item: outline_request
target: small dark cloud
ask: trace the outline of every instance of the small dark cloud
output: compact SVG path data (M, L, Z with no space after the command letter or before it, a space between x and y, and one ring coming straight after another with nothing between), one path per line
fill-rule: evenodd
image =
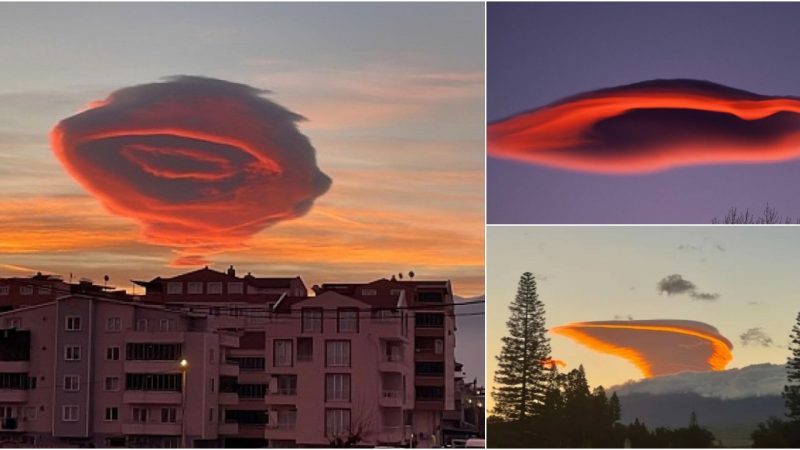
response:
M751 328L746 331L739 336L741 342L743 346L751 346L770 347L774 345L772 339L764 332L762 328Z
M692 282L683 278L680 274L673 274L663 278L657 284L657 288L660 294L666 293L668 296L677 295L689 295L693 300L708 301L713 301L719 299L719 293L714 293L702 292L698 291L697 286Z
M634 320L633 316L629 315L616 315L612 318L614 318L614 320Z

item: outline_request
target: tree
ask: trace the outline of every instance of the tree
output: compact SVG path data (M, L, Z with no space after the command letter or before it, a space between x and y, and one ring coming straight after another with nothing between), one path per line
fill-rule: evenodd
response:
M783 224L800 223L800 219L796 219L788 216L782 218L777 209L767 204L761 215L757 216L751 212L749 208L742 211L735 207L731 207L723 218L714 217L711 224Z
M788 411L786 415L794 421L800 420L800 381L800 313L798 315L790 337L791 341L789 349L791 353L787 361L787 384L784 388L783 396Z
M537 414L544 403L548 381L546 370L546 362L550 360L550 343L546 333L544 304L538 298L536 281L532 273L526 272L520 278L516 296L510 307L510 317L506 324L508 329L508 335L502 338L503 346L501 352L496 356L498 367L494 379L496 385L492 393L495 403L494 413L507 420L522 420Z

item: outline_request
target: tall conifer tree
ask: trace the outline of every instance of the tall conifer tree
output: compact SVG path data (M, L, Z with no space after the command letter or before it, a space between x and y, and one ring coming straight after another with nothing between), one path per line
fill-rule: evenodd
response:
M800 312L797 317L796 322L792 330L790 348L791 354L787 361L787 385L785 386L783 395L788 412L787 415L794 421L800 421Z
M549 380L548 368L551 350L544 317L545 313L543 303L538 299L536 282L532 273L526 272L520 278L516 296L510 307L510 317L506 324L508 329L508 335L502 338L503 346L500 354L496 356L498 367L494 377L495 385L492 394L495 401L494 413L507 420L522 420L540 413L544 402Z

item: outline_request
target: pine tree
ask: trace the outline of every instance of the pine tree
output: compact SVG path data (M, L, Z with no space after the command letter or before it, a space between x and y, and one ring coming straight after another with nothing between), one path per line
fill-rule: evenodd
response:
M783 396L785 401L786 408L788 409L787 416L794 421L800 421L800 383L800 353L800 314L798 314L795 325L792 330L790 348L791 354L787 361L787 384L784 388Z
M610 414L613 424L617 422L621 419L621 405L618 397L615 390L609 400L609 404Z
M529 272L525 272L520 278L516 296L510 307L510 317L506 324L508 329L508 335L502 338L503 344L501 352L497 355L498 367L494 378L495 387L492 393L495 403L495 414L507 420L521 420L539 414L546 394L548 382L547 363L550 359L550 343L546 333L544 304L538 299L535 277Z

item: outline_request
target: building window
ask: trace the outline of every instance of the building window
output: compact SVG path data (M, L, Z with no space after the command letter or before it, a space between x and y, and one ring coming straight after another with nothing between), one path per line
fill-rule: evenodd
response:
M215 380L213 377L209 379L209 388L211 393L214 393L215 389Z
M206 284L207 294L211 294L218 295L222 294L222 283L220 282L210 282Z
M13 329L20 329L21 327L21 318L8 318L10 319L6 319L6 328Z
M187 285L187 293L190 294L202 294L203 292L203 283L201 282L188 282Z
M376 296L377 294L377 290L375 289L362 289L361 291L361 295L364 296Z
M10 294L10 287L8 286L0 286L0 295L6 296Z
M65 347L65 354L64 358L68 361L77 361L81 359L81 346L69 345Z
M62 421L67 422L74 422L79 420L79 406L75 405L63 405L62 408Z
M434 353L438 355L443 354L444 346L444 344L443 339L435 339L434 344Z
M357 333L359 324L359 310L352 308L341 308L337 310L337 327L339 333Z
M350 409L326 409L325 421L326 423L326 437L335 437L345 435L350 431Z
M292 357L293 359L293 342L289 339L276 339L273 343L273 350L274 358L273 365L276 367L291 367L293 364Z
M342 340L333 340L329 341L326 341L326 367L350 367L351 360L350 351L350 341Z
M106 321L106 331L111 332L117 332L121 331L121 318L117 317L109 317Z
M167 294L175 295L176 294L182 294L183 290L183 284L179 282L169 282L167 285Z
M20 289L20 294L23 295L32 295L33 293L33 288L30 286L21 286Z
M118 347L107 347L106 359L110 361L116 361L120 359L120 348Z
M65 319L65 331L81 331L81 318L76 316L67 316Z
M175 328L175 320L173 319L160 319L160 331L162 332L166 332L173 331Z
M350 402L350 374L326 374L326 401L331 402L335 401L342 402Z
M128 343L126 346L126 360L149 360L172 361L177 361L181 359L182 355L182 344L178 343Z
M132 410L132 421L139 423L147 423L148 411L146 408L140 408L134 407Z
M297 337L297 361L299 362L303 361L304 362L313 361L313 338L307 337Z
M431 400L436 401L442 400L444 397L444 388L441 386L415 386L415 396L416 400L429 401Z
M181 392L182 388L182 374L146 373L126 373L126 390L145 391Z
M322 308L303 308L301 313L302 319L302 332L307 333L317 333L322 332Z
M145 318L141 318L136 320L136 331L147 331L148 329L148 320Z
M119 387L120 381L119 377L106 377L105 380L104 385L105 391L113 392L114 391L119 391Z
M242 294L243 292L243 283L241 282L229 282L227 287L228 291L228 294Z
M210 348L209 351L209 364L212 364L212 366L215 362L215 353L214 348Z
M63 379L63 390L67 392L74 392L79 391L80 387L80 379L78 375L66 375Z
M173 423L177 422L177 408L161 408L161 423Z
M296 395L297 383L297 375L279 375L277 378L277 394L282 395Z
M415 366L416 368L416 374L420 376L442 376L444 373L444 363L440 361L439 362L433 361L424 361L420 362L416 362Z
M415 324L417 328L444 328L444 314L440 313L415 313Z
M215 408L211 407L210 409L209 407L209 413L208 418L209 422L213 422L214 420L215 412Z
M444 295L440 292L419 292L417 295L417 299L419 302L430 303L442 303L444 299Z
M41 286L43 287L39 287L38 292L39 295L51 295L52 293L52 288L49 286Z
M119 417L118 411L118 407L108 407L106 408L105 409L105 421L118 421Z

